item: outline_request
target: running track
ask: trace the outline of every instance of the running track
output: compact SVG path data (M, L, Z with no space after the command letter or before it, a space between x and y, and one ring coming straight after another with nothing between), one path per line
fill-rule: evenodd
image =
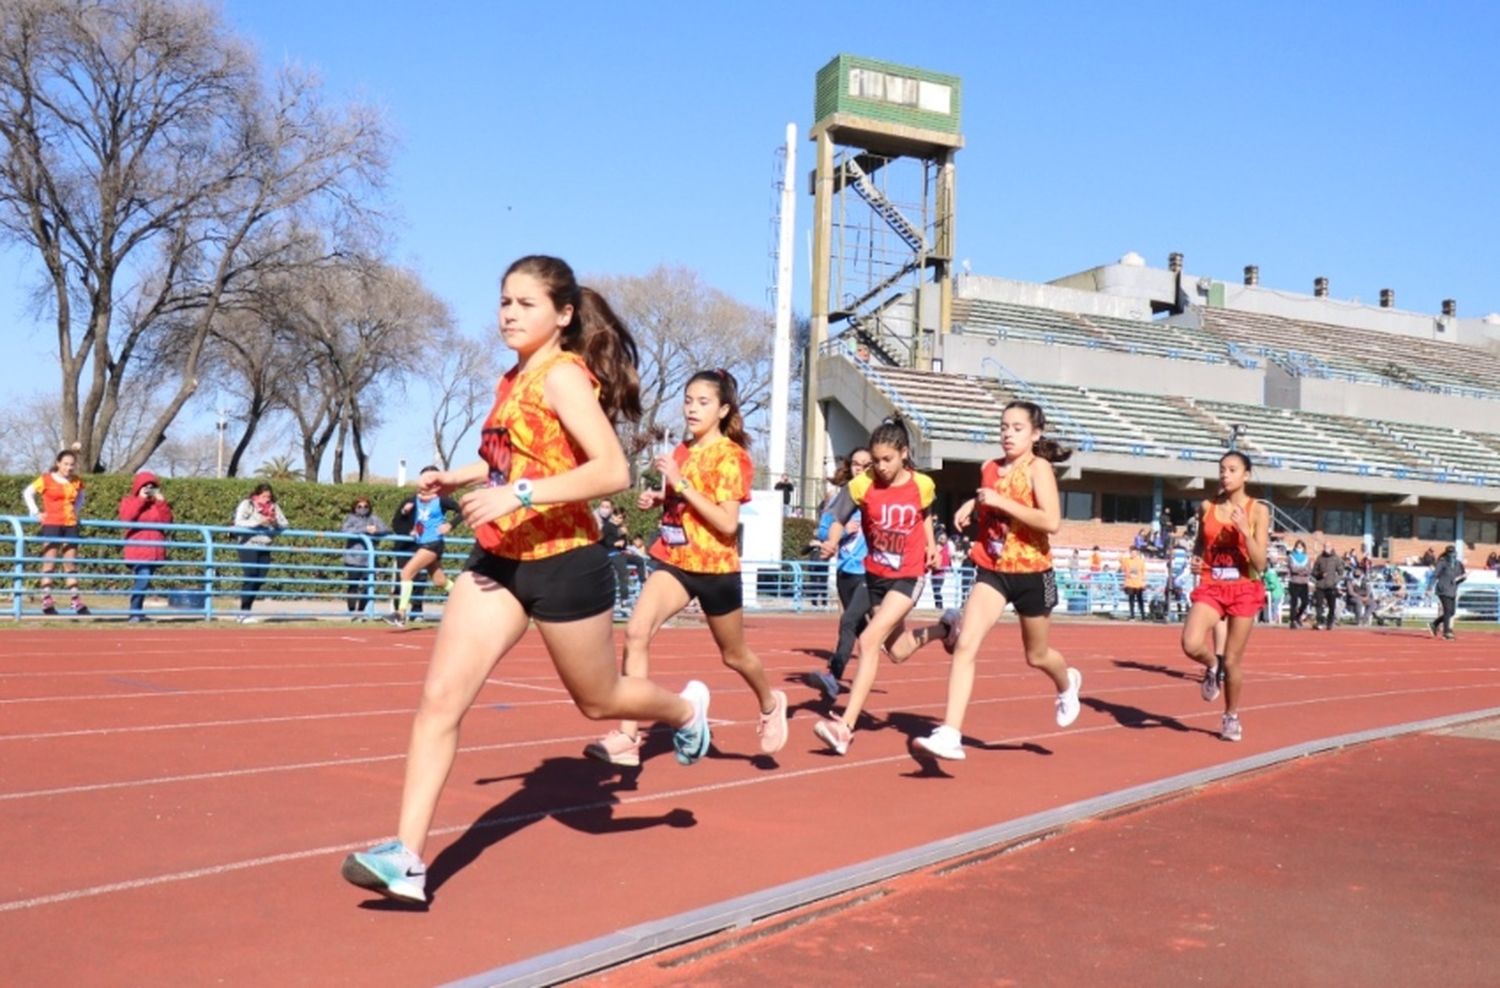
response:
M1085 674L1083 716L1067 731L1053 725L1050 683L1020 660L1015 625L1003 625L988 640L967 728L969 760L939 773L921 769L906 753L907 736L925 732L942 710L947 658L937 647L882 672L870 705L882 728L860 732L847 759L825 754L811 734L816 695L795 680L834 633L832 620L750 618L750 641L793 702L792 741L775 760L756 754L752 697L717 661L705 629L667 629L657 641L653 674L668 686L701 677L714 689L715 755L688 770L675 765L663 734L642 772L619 776L578 756L597 731L563 695L534 633L499 667L465 724L462 749L429 842L431 910L413 911L374 899L338 879L343 854L385 838L394 827L405 741L432 634L361 627L27 629L0 633L0 828L12 853L0 881L0 939L8 984L139 984L145 974L159 983L421 985L459 979L632 926L1117 790L1314 739L1500 705L1500 661L1492 634L1442 644L1414 631L1256 632L1247 669L1243 744L1217 741L1218 705L1203 704L1171 627L1059 623L1054 642Z

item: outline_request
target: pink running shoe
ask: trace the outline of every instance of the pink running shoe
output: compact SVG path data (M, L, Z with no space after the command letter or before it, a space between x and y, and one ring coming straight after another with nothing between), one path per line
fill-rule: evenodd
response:
M814 727L814 732L834 753L845 756L852 741L852 731L840 718L830 717L819 721Z
M783 748L788 738L787 717L788 701L785 692L775 689L772 693L773 703L773 711L760 715L756 730L760 738L760 746L763 753L774 754Z
M583 751L586 756L612 765L631 767L640 766L640 750L642 746L642 739L639 735L633 738L616 728L610 731L600 740L587 745Z

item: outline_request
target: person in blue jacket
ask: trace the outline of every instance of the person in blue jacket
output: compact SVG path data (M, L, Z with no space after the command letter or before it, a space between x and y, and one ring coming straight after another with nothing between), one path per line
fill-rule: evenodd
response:
M863 531L856 514L846 525L835 554L823 557L835 559L837 591L842 609L837 646L829 658L827 669L815 671L808 675L808 681L821 690L829 700L835 699L841 690L839 683L856 642L867 621L869 609L869 601L865 577L865 559L867 551ZM831 480L840 490L854 477L868 470L872 462L871 451L862 445L852 450ZM835 499L831 497L825 501L816 533L816 543L820 545L826 539L835 518L829 509Z

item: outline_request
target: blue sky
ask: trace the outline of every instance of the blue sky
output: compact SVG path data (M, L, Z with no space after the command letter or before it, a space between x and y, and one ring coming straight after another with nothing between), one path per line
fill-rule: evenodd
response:
M1483 3L1262 5L946 3L783 4L635 3L538 4L224 0L225 17L256 44L268 66L287 60L318 67L331 94L375 102L398 139L389 196L397 215L393 259L417 269L473 335L492 323L499 271L520 253L556 252L584 273L642 273L660 262L693 267L710 283L753 305L766 300L773 153L787 122L810 125L814 74L833 54L856 53L956 74L963 79L965 149L958 155L958 254L978 273L1044 281L1137 251L1156 267L1180 249L1191 272L1237 281L1243 264L1257 263L1266 286L1307 293L1316 274L1330 277L1333 296L1373 301L1382 286L1396 289L1398 307L1431 312L1452 296L1465 317L1500 310L1500 113L1494 101L1493 40L1500 36L1500 6ZM18 297L32 276L15 250L0 254L0 313L17 356L0 367L0 397L34 394L56 360L46 323L37 323ZM395 420L375 440L377 471L390 474L397 456L426 459L420 429ZM807 308L806 258L798 255L797 309ZM810 144L803 143L798 172L809 164ZM797 202L803 229L812 200Z

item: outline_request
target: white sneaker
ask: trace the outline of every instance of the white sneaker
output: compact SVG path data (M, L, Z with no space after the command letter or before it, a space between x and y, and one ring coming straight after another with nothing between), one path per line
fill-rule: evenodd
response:
M1234 742L1242 741L1242 727L1236 714L1224 714L1221 720L1221 728L1220 737L1224 740Z
M340 872L345 880L357 886L396 900L414 903L426 903L425 886L426 868L420 858L398 841L392 841L347 856Z
M1056 700L1056 722L1058 726L1065 727L1070 726L1080 714L1079 692L1082 680L1082 673L1075 668L1070 667L1067 672L1069 684L1068 688L1058 693Z
M912 743L914 748L942 759L953 760L965 760L966 754L962 745L962 733L948 725L941 725L933 730L928 736L914 739Z
M947 632L942 641L945 651L951 654L956 650L961 624L962 612L955 608L944 609L939 622L946 626Z
M1206 702L1212 702L1219 696L1220 692L1217 667L1206 669L1200 687L1202 699Z

